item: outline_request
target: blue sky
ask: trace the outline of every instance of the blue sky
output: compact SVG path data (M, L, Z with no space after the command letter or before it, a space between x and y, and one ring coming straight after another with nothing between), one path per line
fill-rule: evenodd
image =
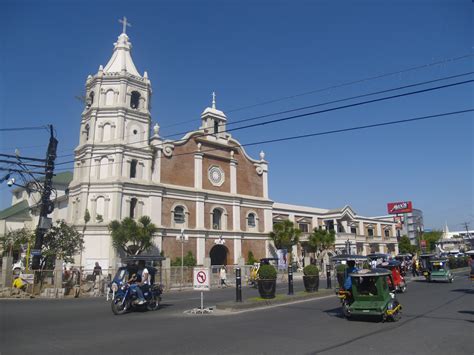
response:
M211 103L210 92L217 91L217 107L226 112L230 122L251 117L472 71L473 57L400 74L245 109L240 108L356 80L402 70L472 53L472 2L468 0L424 1L90 1L4 1L0 18L0 65L0 123L2 128L54 124L59 140L58 155L71 154L78 141L82 104L74 96L83 95L86 75L96 73L100 64L106 65L121 29L118 19L125 15L133 25L128 31L133 46L132 55L139 72L147 71L153 85L152 118L161 125L163 135L196 129L200 123L200 112ZM249 147L248 151L254 158L263 149L270 164L270 195L274 201L335 209L348 204L360 215L385 215L387 202L409 200L424 212L425 228L442 228L446 220L451 230L461 229L461 223L467 221L474 227L473 196L473 114L465 114L414 123L316 137L287 142ZM442 90L235 132L234 136L243 143L461 110L473 107L472 83ZM46 131L0 132L0 152L10 154L19 146L22 155L44 157L48 136ZM10 205L10 192L5 183L0 186L0 209ZM59 157L57 162L66 161L71 157Z

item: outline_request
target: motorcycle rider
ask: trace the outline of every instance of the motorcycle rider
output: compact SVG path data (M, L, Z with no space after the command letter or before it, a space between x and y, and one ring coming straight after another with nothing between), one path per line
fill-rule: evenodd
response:
M350 276L348 275L351 273L358 271L358 270L355 266L355 261L353 260L348 260L347 263L346 274L346 278L344 284L344 288L346 291L350 291L352 287L352 281Z

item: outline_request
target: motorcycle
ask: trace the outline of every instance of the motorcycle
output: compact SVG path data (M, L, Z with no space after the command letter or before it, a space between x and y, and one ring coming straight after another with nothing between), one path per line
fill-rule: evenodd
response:
M111 304L112 312L116 315L121 315L134 310L143 309L154 311L160 309L161 296L163 292L163 288L162 285L144 285L142 288L145 303L141 304L138 302L138 298L136 290L137 285L134 285L127 282L118 287L116 284L111 285L114 292L114 297Z
M161 283L161 262L166 258L159 256L137 256L130 256L122 259L127 265L119 268L110 286L110 291L112 291L112 300L111 304L112 312L116 315L121 315L134 310L145 310L154 311L159 310L163 292L163 286ZM139 266L136 262L141 263L158 264L159 271L151 265L146 266L150 277L149 282L151 284L141 286L141 288L145 302L139 302L139 298L137 294L137 288L140 286L136 283L139 272ZM156 276L159 276L159 281L155 283Z

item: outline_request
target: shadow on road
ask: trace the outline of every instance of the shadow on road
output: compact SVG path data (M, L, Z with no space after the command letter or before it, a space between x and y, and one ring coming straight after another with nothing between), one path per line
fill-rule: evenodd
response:
M474 289L469 289L465 288L463 289L455 289L450 291L453 292L457 292L461 293L474 294Z

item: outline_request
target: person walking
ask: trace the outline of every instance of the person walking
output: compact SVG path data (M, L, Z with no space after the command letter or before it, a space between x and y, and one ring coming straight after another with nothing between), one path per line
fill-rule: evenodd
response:
M220 287L225 288L223 287L227 287L226 280L227 276L226 273L226 269L224 265L223 265L220 270L219 274L220 278Z

